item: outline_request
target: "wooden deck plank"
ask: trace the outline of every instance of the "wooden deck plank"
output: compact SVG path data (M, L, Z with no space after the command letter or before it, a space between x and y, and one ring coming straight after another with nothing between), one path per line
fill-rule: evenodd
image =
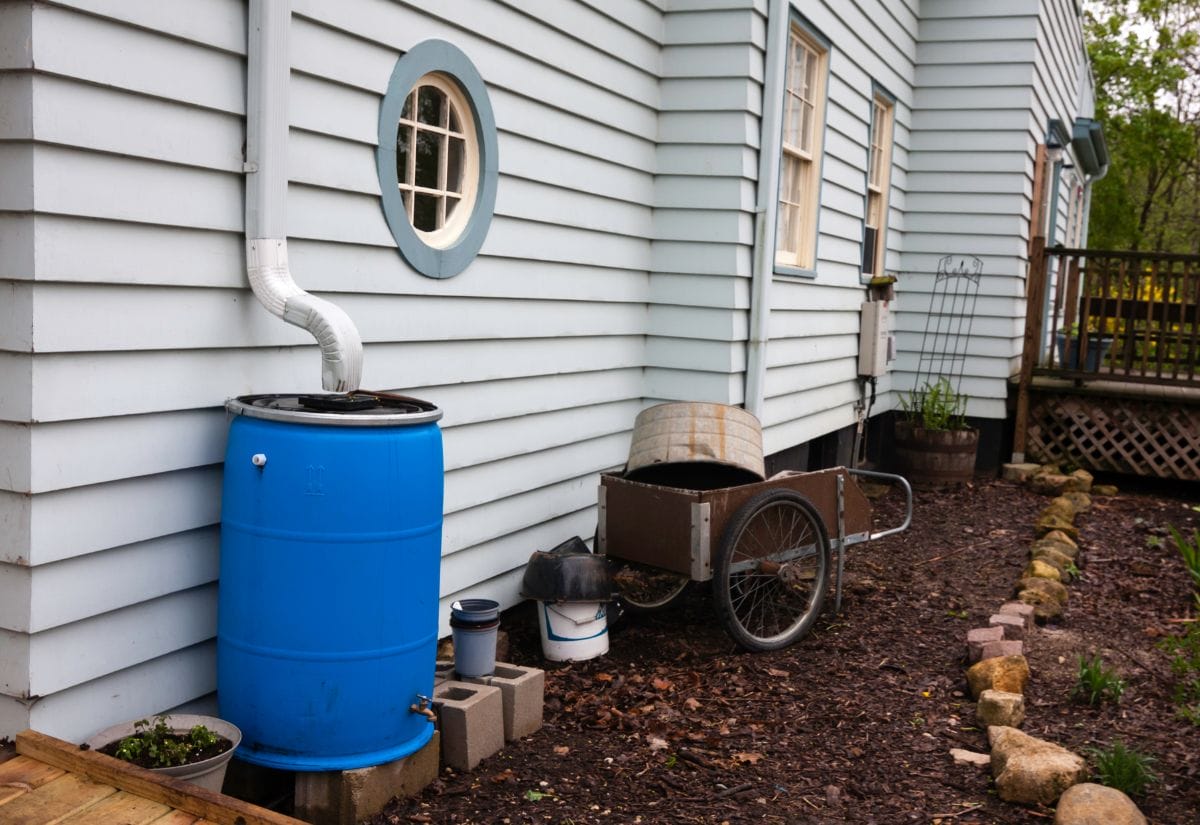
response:
M97 783L78 775L68 773L7 803L4 807L1 821L6 825L57 825L69 816L90 807L102 799L117 792L112 786Z
M18 755L12 759L0 764L0 785L5 785L19 783L37 787L62 775L64 771L29 757Z
M59 825L147 825L171 811L169 806L122 791L118 791L95 804L62 820Z
M63 775L65 771L28 757L17 756L0 764L0 806L21 795L37 788Z
M199 825L201 821L194 815L183 811L175 810L171 810L165 815L152 821L149 825Z
M151 772L91 750L80 750L79 746L30 730L17 734L15 747L19 753L100 782L108 783L120 789L212 821L216 825L307 825L302 821L178 780Z

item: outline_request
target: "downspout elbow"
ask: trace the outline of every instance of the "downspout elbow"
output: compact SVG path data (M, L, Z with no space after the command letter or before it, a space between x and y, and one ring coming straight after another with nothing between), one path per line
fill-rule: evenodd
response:
M245 216L247 272L252 291L267 310L284 321L307 330L317 341L322 355L322 387L329 392L350 392L359 389L362 367L362 341L356 327L344 310L332 303L304 292L294 281L289 269L286 236L287 161L289 56L290 0L251 0L248 6L246 180Z
M289 323L307 330L317 340L322 356L322 387L332 392L350 392L359 389L362 366L362 342L356 326L343 309L332 303L303 291L294 281L288 266L286 240L260 238L247 240L247 272L251 287L256 297L269 312Z

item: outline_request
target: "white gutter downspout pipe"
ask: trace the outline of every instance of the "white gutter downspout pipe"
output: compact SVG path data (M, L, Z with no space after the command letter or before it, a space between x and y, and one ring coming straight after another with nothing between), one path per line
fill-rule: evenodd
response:
M780 87L786 60L789 11L788 0L771 0L769 5L763 93L763 111L759 153L754 256L752 263L748 342L744 400L744 408L762 420L765 394L766 350L769 338L770 296L774 270L774 238L777 208L777 187L771 185L778 179L779 159L775 138L779 135L783 103Z
M319 344L322 356L322 387L329 392L349 392L359 388L362 365L362 342L352 319L338 306L304 292L295 284L288 267L286 222L288 114L287 99L290 70L288 35L291 19L291 0L251 0L249 7L247 54L248 58L245 222L247 273L254 294L267 310L285 321L308 330Z

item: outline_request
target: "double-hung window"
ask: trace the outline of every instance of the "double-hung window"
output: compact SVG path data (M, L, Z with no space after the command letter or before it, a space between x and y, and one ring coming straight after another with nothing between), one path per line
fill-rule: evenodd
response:
M893 129L894 101L878 92L873 98L868 165L866 214L863 250L862 272L867 275L877 275L883 272L886 252L886 235L891 169L891 149Z
M828 50L798 24L793 24L790 30L785 79L779 196L776 238L776 265L809 270L815 269L815 255L824 112L828 57Z

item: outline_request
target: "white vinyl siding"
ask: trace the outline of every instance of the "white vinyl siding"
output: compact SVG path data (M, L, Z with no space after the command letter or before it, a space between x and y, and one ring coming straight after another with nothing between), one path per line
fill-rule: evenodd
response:
M1 483L0 630L13 654L0 665L0 731L30 727L74 739L112 722L190 702L211 694L220 483L228 396L319 388L319 352L309 336L272 318L253 298L245 281L242 187L245 8L239 1L202 0L184 22L162 14L157 3L95 2L24 6L32 53L22 70L0 73L2 104L24 106L26 131L0 149L3 178L0 278L24 300L7 304L0 374L13 389L0 400L0 456L14 458L18 471ZM389 3L339 5L295 0L292 27L288 213L292 270L302 286L341 305L356 320L365 341L364 386L404 390L441 404L447 466L442 605L469 590L513 604L528 553L594 530L597 472L624 464L632 420L644 404L649 282L653 246L661 11L632 3L633 27L581 3L549 4L540 19L503 4L450 5L436 12ZM431 37L452 41L470 55L487 82L500 133L501 181L493 225L480 256L452 283L432 283L406 267L382 218L374 160L379 102L398 54ZM126 567L151 561L144 574Z
M779 274L772 280L763 409L764 447L771 454L855 423L854 404L863 397L857 374L859 315L863 298L862 247L866 217L866 186L875 82L895 95L891 182L886 236L881 265L889 271L900 271L900 253L906 242L911 109L919 19L917 3L870 0L803 5L804 21L829 44L828 89L825 107L818 224L812 279ZM881 377L875 413L887 408L891 378Z
M1018 369L1022 343L1034 168L1037 144L1043 142L1049 118L1057 117L1068 127L1081 114L1080 77L1086 70L1080 25L1073 0L1010 0L988 4L983 11L952 0L922 0L910 189L901 295L895 319L900 356L896 366L896 386L907 391L912 386L938 259L945 255L975 255L983 261L983 277L966 361L962 390L970 395L968 415L997 419L1005 418L1009 378ZM1068 187L1060 184L1057 233L1061 240L1067 230Z

